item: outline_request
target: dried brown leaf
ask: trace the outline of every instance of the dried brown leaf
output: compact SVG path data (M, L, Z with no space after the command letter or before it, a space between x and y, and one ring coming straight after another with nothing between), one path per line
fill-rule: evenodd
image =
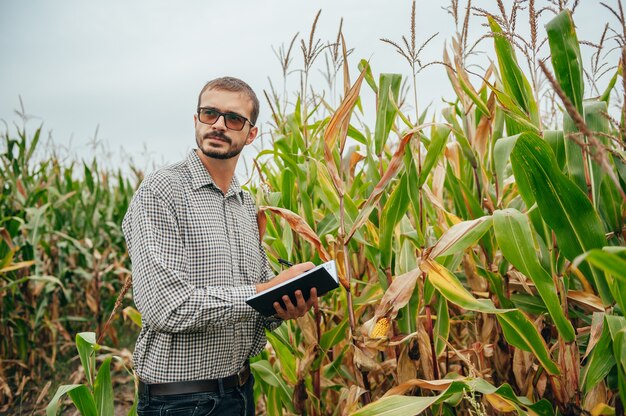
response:
M488 149L487 145L491 136L493 125L495 118L491 116L495 113L495 93L491 92L487 102L487 107L491 114L487 116L483 115L476 129L474 137L474 146L482 159L484 159Z
M354 364L359 370L364 371L380 371L381 367L379 363L370 356L371 352L366 349L363 349L358 346L353 345L353 356Z
M408 344L403 346L400 355L398 362L397 369L397 374L398 382L400 385L411 380L415 379L417 375L417 366L415 361L410 358L408 353L410 346Z
M563 394L566 402L571 401L575 396L578 389L580 368L580 360L578 348L575 342L565 343L561 338L560 340L558 360L559 366L562 372Z
M257 213L257 224L259 232L259 237L262 242L264 235L266 231L267 219L265 212L260 211L258 212Z
M36 400L35 404L38 405L46 396L50 387L51 387L52 382L51 380L47 382L41 391L39 395Z
M291 229L295 231L300 236L313 244L317 250L320 257L324 262L330 261L330 257L326 250L323 246L320 239L317 235L306 222L305 220L295 213L287 209L269 206L261 206L258 211L262 212L269 211L279 216L287 221Z
M408 303L414 291L416 283L421 271L418 267L408 272L396 277L389 286L382 298L379 305L376 310L375 317L380 317L385 316L393 319L397 315L398 311Z
M304 338L304 346L306 347L317 344L317 330L315 321L312 315L307 313L303 316L297 319L297 325L301 332Z
M528 378L531 372L533 360L531 353L522 350L518 348L515 348L513 356L513 361L512 366L513 372L517 386L522 392L526 391L528 384Z
M430 380L434 379L434 369L432 360L431 341L427 332L422 322L422 320L418 320L417 325L417 339L420 356L419 362L421 366L422 372L424 378Z
M432 380L418 379L413 379L404 382L392 388L385 393L383 397L386 397L394 395L403 395L408 391L413 388L418 387L435 391L442 391L448 388L452 383L455 379ZM462 380L462 378L458 378L458 380Z
M511 402L496 394L485 394L485 397L491 406L495 409L500 412L513 412L517 409Z
M414 135L416 133L427 127L434 125L436 123L428 123L411 130L401 139L398 148L392 157L387 169L375 187L370 195L361 208L359 213L344 243L348 243L358 228L360 228L366 222L370 214L375 207L385 188L398 172L403 165L403 156L407 144Z
M571 301L576 304L582 309L587 312L603 312L604 310L603 304L600 298L596 295L592 293L570 290L567 294L567 298Z
M589 393L585 397L583 403L583 408L587 411L593 414L593 410L599 405L607 404L608 400L607 393L607 389L604 381L602 381L595 385Z
M599 340L602 333L603 327L604 317L604 313L594 313L592 316L592 321L590 331L590 336L587 344L587 348L583 357L584 360L593 350L593 349Z

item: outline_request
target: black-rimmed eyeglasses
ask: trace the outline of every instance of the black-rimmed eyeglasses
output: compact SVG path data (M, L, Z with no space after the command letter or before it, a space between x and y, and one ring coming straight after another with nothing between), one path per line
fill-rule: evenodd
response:
M219 120L220 116L223 116L225 125L228 129L236 131L241 131L247 121L252 128L255 125L246 118L235 113L223 113L213 108L201 107L198 110L198 120L204 124L213 125Z

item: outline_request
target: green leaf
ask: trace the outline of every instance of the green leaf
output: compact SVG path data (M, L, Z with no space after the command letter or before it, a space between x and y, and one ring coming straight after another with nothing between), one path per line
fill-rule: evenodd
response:
M432 169L440 158L441 157L451 131L449 126L441 124L442 125L433 126L432 131L431 141L428 147L422 168L421 174L419 178L419 186L421 187L426 181Z
M76 335L76 345L82 365L86 375L89 385L93 387L93 371L95 371L95 352L97 344L96 343L96 337L94 332L83 332Z
M285 345L279 338L274 336L272 332L266 331L267 340L268 340L272 346L280 363L280 366L284 374L290 383L294 384L297 382L296 371L296 356L297 351L294 350L291 345Z
M522 273L531 279L545 304L559 332L567 342L572 342L575 338L574 329L562 309L551 274L542 267L538 259L538 249L535 244L529 222L526 216L514 209L496 210L493 215L495 236L505 258L509 261Z
M294 200L293 196L296 191L295 186L295 176L290 168L287 168L282 171L281 191L283 204L282 206L292 211L297 212L297 209L294 209Z
M477 219L458 223L448 229L432 247L428 255L432 258L442 257L447 256L461 252L473 245L492 227L492 216L484 216Z
M495 313L498 311L490 300L486 299L477 299L468 291L463 286L456 276L440 264L430 259L422 259L420 265L420 269L424 271L428 274L428 281L447 299L451 302L466 309L488 313Z
M588 199L577 186L562 173L556 164L555 158L547 143L533 133L523 133L519 137L511 155L511 160L515 178L527 183L530 189L519 190L525 193L530 191L531 197L535 199L542 217L555 234L559 248L566 258L571 260L586 251L603 246L605 242L604 231L599 217ZM587 276L592 277L592 281L606 306L613 302L603 271L581 266L581 270Z
M551 148L556 158L557 164L562 171L565 166L566 161L565 150L565 141L564 134L563 130L544 130L543 134L544 138Z
M373 402L351 414L351 416L399 416L416 415L422 412L436 402L439 396L423 397L411 397L394 395L392 396L384 397Z
M99 416L94 399L93 395L87 386L82 385L77 388L70 390L68 393L77 409L79 410L82 416Z
M488 17L489 23L491 29L494 34L494 43L504 90L524 112L530 119L534 126L540 126L540 121L538 109L530 84L518 64L513 46L504 35L502 30L496 21L492 17Z
M617 332L613 338L613 353L617 360L618 386L620 397L626 397L626 327Z
M385 144L394 121L396 113L396 109L390 102L389 97L391 93L397 103L402 77L400 74L394 74L384 73L380 75L379 82L378 98L376 114L376 122L374 135L375 147L375 151L377 155L381 155Z
M96 378L94 385L94 397L99 416L114 416L114 398L110 370L111 357L107 357L100 366Z
M619 75L621 71L621 67L615 71L615 72L609 82L605 90L599 99L601 101L607 102L606 103L608 107L611 92L615 86L616 83Z
M348 325L348 319L344 318L339 325L337 325L331 329L323 333L320 342L320 346L323 351L327 351L341 341L347 339L348 335L347 331Z
M507 137L503 137L496 142L494 148L495 169L497 180L497 185L501 194L504 185L504 181L507 167L511 153L519 136L518 135Z
M551 20L546 26L551 55L551 59L557 80L560 86L566 95L576 108L579 114L583 115L583 97L584 91L583 68L581 55L574 24L570 11L566 9Z
M394 231L396 226L402 217L406 214L410 201L409 193L407 192L408 184L408 176L406 171L401 177L399 182L384 205L381 215L379 244L379 248L381 257L381 266L385 268L391 266L392 252L392 240Z
M84 163L84 169L85 181L90 194L94 194L94 182L93 175L91 171L86 163Z
M134 323L138 328L142 328L141 314L140 313L137 309L131 306L127 306L127 307L123 309L122 314L125 320L127 316Z
M371 67L368 61L364 59L361 59L358 65L358 68L359 72L362 72L364 68L367 68L365 75L365 80L372 89L376 95L377 93L378 95L378 88L376 84L373 76Z
M588 261L588 262L621 280L626 281L626 258L617 254L626 252L626 248L620 247L619 249L613 252L597 249L592 250L580 257L577 261L584 259Z
M595 137L604 145L608 145L608 138L604 137L599 133L610 134L609 122L605 114L608 113L607 103L603 101L585 101L583 104L585 121L590 130L597 133ZM600 164L588 156L589 161L592 190L592 195L595 208L599 207L601 186L603 179L605 175Z
M437 318L434 329L435 341L435 350L438 357L445 349L450 330L450 321L448 307L446 299L442 297L437 297Z
M593 348L591 353L588 358L586 366L582 369L581 376L581 384L583 393L586 394L596 385L607 376L616 363L616 358L613 354L613 338L622 330L626 327L626 319L623 317L605 316L602 331L600 338Z
M280 397L282 403L289 411L294 412L292 400L293 389L286 384L285 382L273 368L269 362L265 360L260 360L250 364L256 378L278 389Z
M59 408L59 402L62 397L69 392L75 389L80 388L85 388L85 385L75 384L73 385L65 385L59 386L55 394L50 402L46 408L46 416L56 416L58 412Z
M497 314L496 316L503 330L504 335L507 341L516 347L528 352L532 352L549 374L554 375L560 374L558 366L552 361L547 347L544 341L533 322L528 319L520 310L513 310Z

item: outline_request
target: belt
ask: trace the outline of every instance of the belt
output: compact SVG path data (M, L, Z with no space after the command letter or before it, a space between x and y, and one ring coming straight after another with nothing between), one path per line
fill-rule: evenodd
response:
M170 395L209 392L216 392L220 391L220 381L222 385L222 389L226 389L243 386L248 381L250 374L250 369L249 362L247 361L238 373L220 379L198 380L176 382L160 383L155 383L147 384L139 379L139 392L144 394L153 395Z

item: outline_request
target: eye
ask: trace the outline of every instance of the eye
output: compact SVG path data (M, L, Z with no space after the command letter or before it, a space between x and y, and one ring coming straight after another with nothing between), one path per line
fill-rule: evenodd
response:
M244 122L244 118L243 117L233 113L230 113L225 115L225 117L230 121L236 122L238 123L242 123Z

